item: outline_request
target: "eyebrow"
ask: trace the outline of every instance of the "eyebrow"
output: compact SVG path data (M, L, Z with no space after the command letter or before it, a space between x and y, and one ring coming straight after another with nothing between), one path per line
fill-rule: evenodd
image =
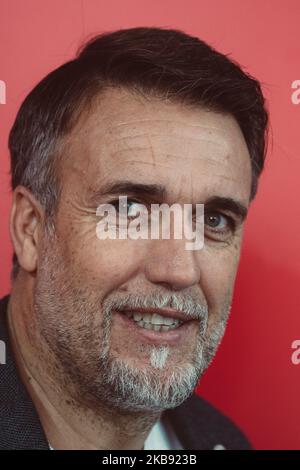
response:
M152 198L159 200L165 200L167 192L166 189L163 185L155 184L149 184L137 183L127 180L105 184L100 190L93 191L92 200L96 200L101 196L124 194L132 194L136 196ZM246 217L249 209L241 202L231 197L211 196L204 202L205 210L222 210L229 211L237 216L242 222Z
M147 184L137 183L130 181L125 180L105 185L99 190L93 192L92 197L93 199L97 199L100 196L115 195L123 193L134 194L137 196L145 196L163 200L166 195L166 189L164 186L157 184Z

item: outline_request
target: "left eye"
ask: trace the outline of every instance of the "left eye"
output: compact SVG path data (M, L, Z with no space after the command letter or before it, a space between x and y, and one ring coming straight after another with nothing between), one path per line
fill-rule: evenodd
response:
M230 218L226 216L219 213L207 213L209 214L205 214L204 219L206 225L213 229L217 229L219 231L225 231L229 229L231 224L230 222Z
M127 204L128 217L136 217L136 216L144 211L145 207L144 205L138 202L134 201L129 201Z
M141 214L145 211L145 206L141 203L140 202L133 199L127 199L127 203L120 203L120 205L122 205L126 206L126 210L128 218L129 217L135 217Z

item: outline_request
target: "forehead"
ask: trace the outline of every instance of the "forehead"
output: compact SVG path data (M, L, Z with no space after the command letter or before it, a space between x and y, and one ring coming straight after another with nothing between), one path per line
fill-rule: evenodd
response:
M61 168L63 180L68 180L70 184L81 185L81 189L99 190L100 184L120 179L131 179L135 182L164 185L175 198L179 193L190 200L191 193L199 198L209 196L212 188L223 196L230 196L238 194L247 203L250 194L251 176L250 156L240 128L234 118L228 115L168 102L157 98L146 98L123 89L110 89L96 99L90 112L85 118L81 118L66 140L66 149Z

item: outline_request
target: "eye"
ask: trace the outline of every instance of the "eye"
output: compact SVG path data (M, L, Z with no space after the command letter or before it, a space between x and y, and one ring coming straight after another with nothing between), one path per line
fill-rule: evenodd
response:
M145 212L145 205L143 204L139 201L135 199L131 198L127 198L127 201L119 201L119 199L111 202L112 205L116 208L117 212L121 212L124 214L126 213L128 218L134 218L141 214Z
M135 200L131 199L130 198L128 202L127 200L127 211L128 217L133 217L131 218L137 217L137 216L145 211L145 206L141 203Z
M212 232L216 233L225 234L231 231L233 232L235 227L235 220L230 217L226 215L216 212L211 212L204 215L204 220L205 224Z

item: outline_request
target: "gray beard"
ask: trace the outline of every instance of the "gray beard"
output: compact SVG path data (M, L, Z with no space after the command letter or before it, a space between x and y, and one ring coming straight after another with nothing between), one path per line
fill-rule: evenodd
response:
M213 333L207 338L208 311L207 306L196 301L190 293L159 292L146 295L126 294L114 291L102 301L87 288L75 285L70 270L63 267L60 257L54 255L52 246L51 257L46 255L39 269L34 304L38 329L47 346L44 366L50 378L59 383L61 389L67 391L77 403L94 409L105 404L116 410L129 412L144 411L159 412L166 409L177 407L191 395L203 373L211 361L223 336L230 309L229 300L223 307ZM169 346L152 346L149 351L149 361L151 366L144 369L132 365L127 360L112 354L110 347L111 321L114 310L125 308L129 310L135 307L175 308L199 319L199 330L192 357L189 362L179 365L168 363ZM99 313L102 309L102 320L99 325Z

